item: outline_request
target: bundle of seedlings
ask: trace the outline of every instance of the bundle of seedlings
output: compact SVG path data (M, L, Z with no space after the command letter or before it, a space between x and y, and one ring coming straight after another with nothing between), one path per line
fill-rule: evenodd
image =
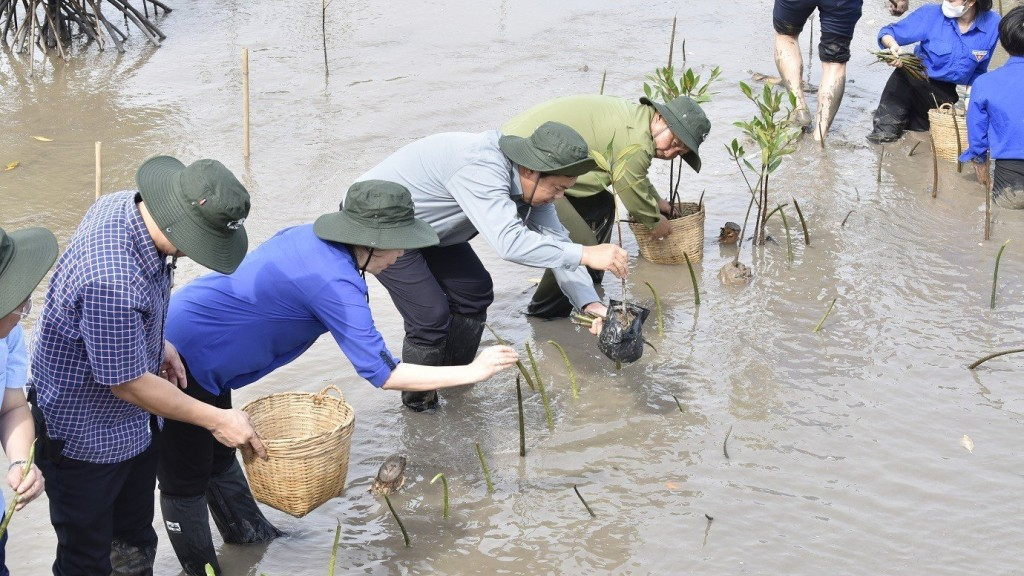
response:
M872 52L879 62L883 62L892 65L893 62L898 61L901 63L901 67L914 79L920 81L924 81L928 80L926 71L920 58L913 54L900 53L898 56L887 50L881 50Z

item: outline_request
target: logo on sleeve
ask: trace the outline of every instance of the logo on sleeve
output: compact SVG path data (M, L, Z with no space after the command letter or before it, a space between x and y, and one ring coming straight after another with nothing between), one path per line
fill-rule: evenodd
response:
M989 51L985 50L972 50L972 54L978 63L982 61L989 55Z

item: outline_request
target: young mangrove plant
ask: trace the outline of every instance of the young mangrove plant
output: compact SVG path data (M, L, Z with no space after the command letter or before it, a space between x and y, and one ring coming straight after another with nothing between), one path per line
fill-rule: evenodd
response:
M382 494L389 509L400 529L402 533L404 541L406 547L411 547L411 542L408 533L395 509L390 501L388 494Z
M1004 251L1010 240L1008 238L1000 248L997 254L994 268L992 289L990 301L990 308L994 309L995 307L999 264Z
M794 207L798 215L801 225L805 241L805 245L809 246L811 243L806 222L801 209L795 197L792 198Z
M337 553L339 545L341 528L340 519L337 522L331 553L328 570L328 576L334 576L337 558Z
M525 427L525 422L523 406L523 401L520 377L518 374L516 380L516 390L518 410L519 433L520 441L520 457L526 457Z
M681 413L685 413L683 406L677 396L673 395L672 396L675 401L680 412Z
M516 363L518 370L526 381L531 390L536 390L531 377L522 361L517 360ZM500 336L486 323L484 324L500 345L508 345L507 341Z
M663 312L661 302L656 290L650 282L644 281L651 291L654 298L657 314L657 324L659 337L664 337L664 329Z
M687 254L684 251L684 258L687 265L693 288L694 292L694 299L695 307L699 308L701 303L700 298L698 285L695 273L691 262Z
M827 309L825 313L819 322L816 326L813 331L815 333L819 332L822 326L832 310L836 301L836 298L833 298Z
M725 436L723 443L723 453L726 459L730 459L730 456L728 452L727 444L733 428L734 427L730 426Z
M540 392L545 413L548 429L553 431L554 427L553 417L548 396L540 374L538 366L536 362L531 348L528 342L525 342L525 348L536 380L537 388Z
M579 499L583 504L588 512L592 516L590 517L596 518L597 516L583 497L579 491L577 485L573 484L573 488L576 494Z
M548 340L547 343L553 345L559 352L567 369L570 382L573 399L578 399L579 397L578 388L575 374L569 359L563 347L553 340Z
M17 504L20 500L20 495L15 493L11 499L11 501L7 508L5 516L0 524L0 539L4 536L14 513ZM33 465L35 453L35 441L30 446L29 454L26 462L23 466L19 484L23 482Z
M792 263L794 259L793 246L792 238L783 206L779 204L778 209L782 220L787 242L787 258L790 263Z
M615 212L614 217L617 225L618 245L621 249L623 245L622 232L622 221L619 215L619 196L617 192L618 184L625 172L625 162L632 156L640 151L641 147L637 144L633 144L621 150L617 156L613 155L614 138L608 145L604 154L595 150L590 150L590 155L594 160L598 168L608 173L611 178L611 187L614 200ZM627 302L627 287L625 277L621 279L622 292L622 310L625 314Z
M488 494L492 494L494 490L493 484L491 480L490 473L485 458L479 443L476 443L475 446L478 457L481 464L484 475L487 488Z
M442 482L443 490L443 518L447 519L449 516L449 491L447 479L444 473L439 473L434 476L430 482L430 484L434 484L439 478ZM518 387L518 380L517 382L517 389Z

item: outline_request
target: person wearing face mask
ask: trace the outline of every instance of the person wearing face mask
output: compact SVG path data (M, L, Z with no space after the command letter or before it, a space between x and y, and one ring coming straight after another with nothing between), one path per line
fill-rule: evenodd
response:
M700 172L701 162L698 150L710 131L710 122L697 102L684 95L662 104L641 97L639 102L606 95L574 95L560 98L539 104L517 115L502 127L503 134L527 136L547 120L565 124L580 134L589 148L605 154L610 144L613 158L630 146L637 145L640 150L625 161L626 170L615 190L632 218L648 227L652 239L660 240L672 233L669 221L671 206L660 195L647 175L653 159L670 160L679 156L696 172ZM571 241L588 246L609 242L614 228L615 200L610 190L611 176L606 171L595 170L582 175L555 204L559 219L569 232ZM554 275L546 270L526 313L543 318L567 317L573 308L569 298L561 291ZM592 281L600 285L603 272L591 270Z
M572 242L558 218L553 203L575 184L577 177L596 168L586 142L572 127L547 121L526 137L504 135L497 130L480 133L446 133L432 135L404 146L357 180L381 179L400 183L410 190L418 218L428 222L440 238L440 246L408 251L377 278L390 294L406 325L402 357L420 364L439 366L463 364L476 353L482 336L487 310L494 298L492 278L468 242L479 233L500 258L523 265L552 270L559 285L576 308L603 316L608 311L598 296L586 267L610 271L618 278L628 275L628 256L622 248L609 244L583 246ZM436 391L402 393L403 403L413 411L423 411L439 406ZM600 322L595 322L593 333L600 329Z
M929 129L928 110L946 103L954 104L959 100L956 85L971 86L978 77L986 72L998 37L999 15L992 11L992 0L945 0L940 4L927 4L910 13L902 21L882 27L878 34L878 45L898 55L902 45L918 43L913 53L922 60L927 79L915 78L905 70L898 58L890 64L895 68L883 90L878 107L873 116L873 129L866 138L875 144L896 141L905 130L924 131Z
M389 350L375 326L369 305L365 273L380 275L406 251L436 246L438 236L427 223L415 218L411 195L401 184L370 179L351 185L341 211L323 215L313 223L284 229L246 256L233 275L207 274L174 293L168 312L166 337L179 351L187 378L185 393L202 402L221 408L231 407L231 391L255 382L301 355L323 334L329 332L359 375L382 390L419 391L481 382L516 363L517 353L508 346L492 346L458 366L434 367L400 361ZM233 450L219 443L206 428L169 420L164 425L158 473L161 506L166 532L186 575L203 576L208 563L218 575L222 573L213 544L208 507L225 542L243 544L271 541L280 534L258 509Z

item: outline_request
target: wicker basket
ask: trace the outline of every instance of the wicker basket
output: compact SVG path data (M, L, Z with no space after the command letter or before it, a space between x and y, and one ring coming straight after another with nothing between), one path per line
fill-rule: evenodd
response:
M681 216L669 221L673 232L662 241L651 239L650 231L645 225L635 222L628 223L638 243L641 255L646 259L656 264L685 264L684 253L688 255L692 265L701 262L703 255L705 212L703 204L682 202L677 204L677 209Z
M937 108L930 109L928 113L931 135L934 140L937 157L950 162L957 162L960 154L968 148L968 134L965 116L961 111L957 110L948 102Z
M345 401L340 389L331 384L318 393L292 392L271 394L248 403L243 409L249 415L267 450L268 460L262 460L250 453L243 458L252 492L258 501L299 518L338 495L344 491L355 412ZM328 394L332 390L338 393L338 399Z

